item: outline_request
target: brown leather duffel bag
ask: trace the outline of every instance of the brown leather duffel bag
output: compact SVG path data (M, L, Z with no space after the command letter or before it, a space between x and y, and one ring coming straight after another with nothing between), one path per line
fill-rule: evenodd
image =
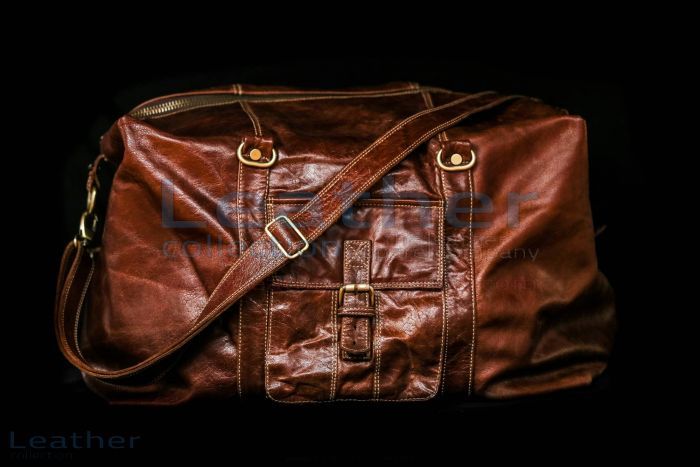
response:
M491 93L467 94L403 83L360 89L330 91L233 85L218 89L174 95L148 101L117 121L101 141L102 154L91 167L87 185L88 205L77 236L66 248L60 272L56 311L56 330L60 348L93 390L114 402L171 404L202 398L266 398L285 403L351 400L416 401L443 395L502 398L526 395L589 384L605 367L612 344L614 316L612 290L597 268L587 183L586 125L582 119L529 98ZM115 167L110 189L99 167Z

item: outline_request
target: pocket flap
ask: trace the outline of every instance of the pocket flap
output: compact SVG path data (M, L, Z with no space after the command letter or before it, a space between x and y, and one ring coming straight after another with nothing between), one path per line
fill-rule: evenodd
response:
M282 269L273 277L273 284L293 288L310 288L333 289L342 286L343 271L342 248L343 240L371 240L373 245L371 263L372 285L377 289L406 289L423 288L438 289L442 287L444 243L444 222L442 201L391 199L365 199L357 202L332 226L315 241L307 252ZM295 199L275 199L268 204L268 219L281 215L291 215L302 208L307 200Z

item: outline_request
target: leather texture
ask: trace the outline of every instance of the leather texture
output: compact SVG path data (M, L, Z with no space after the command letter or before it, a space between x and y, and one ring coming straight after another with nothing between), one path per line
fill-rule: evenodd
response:
M532 99L488 93L464 94L407 83L393 83L373 88L326 91L237 85L183 95L195 105L146 117L138 110L179 102L180 95L153 100L120 119L103 138L101 162L117 167L111 188L106 212L100 214L101 242L70 242L62 261L57 297L56 330L62 352L83 372L88 386L112 402L172 404L203 398L266 398L288 403L342 400L429 400L439 395L517 397L587 384L605 368L615 329L612 289L598 270L588 196L586 132L584 120ZM452 154L475 155L477 161L469 171L446 171L435 162L440 150L448 164ZM272 241L273 236L288 253L304 246L302 235L312 243L308 251L289 261ZM371 284L375 300L366 292L338 294L343 284ZM237 148L247 162L257 147L260 163L278 159L269 167L248 166L237 157ZM284 220L271 221L284 214L302 234ZM88 192L98 177L90 171Z

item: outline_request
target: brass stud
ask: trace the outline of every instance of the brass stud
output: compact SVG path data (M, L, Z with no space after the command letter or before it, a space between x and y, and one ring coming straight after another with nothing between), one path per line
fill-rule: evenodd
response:
M262 156L262 154L260 150L256 148L255 148L250 151L249 156L251 160L256 161L260 160Z
M451 155L450 160L451 164L456 166L462 164L463 160L463 159L462 155L458 153L455 153Z

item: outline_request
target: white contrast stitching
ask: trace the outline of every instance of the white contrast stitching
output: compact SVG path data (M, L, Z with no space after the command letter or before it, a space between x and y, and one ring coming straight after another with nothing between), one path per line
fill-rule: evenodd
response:
M68 281L65 290L62 302L63 304L61 308L61 321L62 325L58 327L61 332L63 339L66 348L69 348L69 345L66 333L64 328L65 318L65 311L70 293L83 254L83 250L78 247L76 255L73 261L74 261L73 265L68 272Z
M421 288L438 289L442 287L442 281L410 282L398 282L373 282L372 285L376 290L397 289L405 289L418 287ZM344 285L344 283L336 282L330 282L326 283L322 282L314 282L292 281L279 279L278 276L273 279L273 285L277 286L294 288L298 287L320 289L336 289Z
M447 354L449 350L449 311L450 313L449 299L447 292L448 283L447 282L447 267L445 263L443 270L443 299L445 310L445 351L441 390L444 394L447 368ZM439 170L443 196L447 197L445 171ZM444 262L446 260L446 253L447 243L446 240L442 246Z
M236 207L237 225L236 227L238 236L239 248L239 257L241 257L243 252L242 246L241 223L240 215L241 209L240 197L241 187L242 173L244 164L238 161L238 168L236 192Z
M401 207L434 208L439 208L443 200L420 200L396 199L395 200L382 198L384 199L366 199L358 200L353 203L353 206L360 207ZM271 199L270 203L281 205L303 205L310 201L310 198L303 198L301 199Z
M470 277L472 293L472 330L470 350L469 375L468 388L468 396L471 396L472 392L474 375L474 363L476 339L476 310L477 303L475 279L475 270L473 248L473 200L474 196L473 189L473 182L472 171L469 170L468 177L470 193L469 233L469 251L470 273Z
M341 91L335 90L301 90L297 89L283 90L252 90L246 91L246 94L254 96L257 95L282 94L296 94L300 95L311 94L328 94L332 97L337 95L344 96L360 97L365 96L382 95L389 93L400 91L413 90L413 91L418 90L417 83L409 82L407 83L402 83L402 86L393 88L370 90L356 90L358 91L346 90Z
M91 282L95 267L94 262L92 260L88 276L85 282L78 305L75 321L74 332L74 337L75 347L77 352L81 358L85 359L80 348L78 340L79 325L81 313L86 295Z
M381 317L381 303L380 296L379 294L375 297L376 305L376 319L377 323L376 328L377 330L375 338L375 343L376 359L374 377L374 399L379 401L380 393L380 379L381 357L381 326L382 322Z
M248 102L240 101L240 104L246 114L247 114L253 125L255 134L258 138L262 136L262 132L260 122L257 116L253 111Z
M239 301L238 306L239 315L238 318L238 350L237 373L237 383L239 394L239 398L243 398L242 386L241 375L241 365L243 344L242 331L242 321L243 309L241 301Z
M442 235L440 247L442 252L442 277L443 281L442 296L443 326L443 340L442 344L443 350L441 370L441 393L444 393L447 368L447 353L449 349L449 312L447 292L446 269L446 256L445 252L446 248L446 244L444 230L444 222L441 234ZM441 215L444 219L444 208Z
M264 349L265 377L265 390L266 396L272 400L275 400L269 390L269 353L271 336L270 335L271 331L272 311L274 304L274 291L271 287L269 290L270 299L269 297L269 307L266 311L265 336Z
M441 232L442 240L439 245L441 252L441 268L442 266L441 276L443 285L442 290L443 331L442 339L442 350L440 374L441 374L439 386L442 395L444 394L447 369L447 354L449 350L449 311L447 291L447 283L446 276L447 272L446 259L446 245L444 229L444 215L445 217L444 204L446 201L446 187L444 171L438 170L440 177L439 189L443 204L441 212ZM430 108L434 107L431 95L426 90L422 94L427 107ZM446 140L446 136L445 132L438 133L438 140L442 141Z
M337 320L336 314L337 308L337 291L333 291L331 295L332 304L331 307L331 320L333 336L332 352L333 354L332 372L330 396L330 400L335 399L336 391L338 368L338 352L339 354L338 345Z

